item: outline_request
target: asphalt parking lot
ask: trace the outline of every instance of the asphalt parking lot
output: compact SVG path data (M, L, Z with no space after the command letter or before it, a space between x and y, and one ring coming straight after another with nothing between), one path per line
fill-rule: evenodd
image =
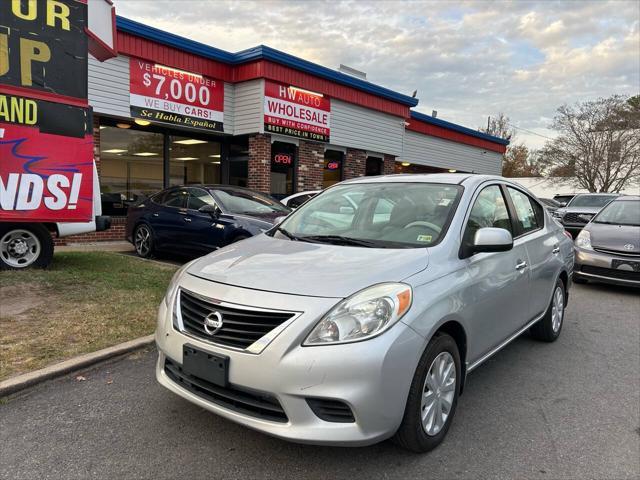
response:
M297 445L274 439L234 424L190 404L158 386L154 378L155 349L81 373L87 379L79 382L74 375L52 381L0 402L0 479L111 478L115 479L288 478L442 478L545 478L639 479L640 473L640 296L637 291L594 285L576 285L572 290L563 332L556 344L540 344L524 335L471 374L449 436L439 448L427 455L410 454L388 442L365 448L334 448Z

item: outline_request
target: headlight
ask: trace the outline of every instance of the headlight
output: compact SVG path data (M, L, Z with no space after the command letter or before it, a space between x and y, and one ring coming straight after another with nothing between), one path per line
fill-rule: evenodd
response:
M562 217L562 213L557 211L553 211L552 214L553 217L556 218L561 219Z
M590 233L589 231L582 229L584 230L581 230L577 237L575 241L575 245L580 248L587 249L592 249Z
M169 308L177 290L179 285L179 281L184 272L194 263L197 259L187 263L178 269L173 276L168 286L164 299L165 306Z
M346 343L362 340L376 336L388 329L398 321L410 308L412 301L412 291L410 286L400 283L385 283L372 286L355 294L339 303L317 324L302 345L316 345Z

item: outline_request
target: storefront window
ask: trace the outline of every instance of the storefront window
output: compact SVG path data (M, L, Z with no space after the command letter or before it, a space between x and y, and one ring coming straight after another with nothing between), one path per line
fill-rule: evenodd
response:
M170 185L205 184L221 184L221 145L217 142L196 138L177 136L171 135L170 140Z
M324 156L323 186L324 189L342 180L343 159L344 155L343 152L332 150L326 150Z
M103 213L107 215L125 215L128 204L150 195L163 188L163 134L138 130L131 128L126 129L113 126L100 126L100 177Z
M271 150L271 193L276 199L281 199L294 193L294 179L295 157L297 148L295 145L281 142L273 142Z
M248 140L245 138L234 138L229 147L228 160L229 158L229 184L237 186L246 187L248 178L248 169L249 153Z
M365 175L370 176L383 175L383 160L378 157L367 157L366 162Z

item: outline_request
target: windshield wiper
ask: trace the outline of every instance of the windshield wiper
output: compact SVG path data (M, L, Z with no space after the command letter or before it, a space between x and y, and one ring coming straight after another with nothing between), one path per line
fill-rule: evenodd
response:
M275 230L281 233L291 240L293 241L297 241L301 240L301 238L289 232L283 228L278 226Z
M300 240L321 243L327 243L341 245L349 245L366 247L371 248L384 248L379 243L372 241L363 239L359 239L337 235L311 235L299 237Z

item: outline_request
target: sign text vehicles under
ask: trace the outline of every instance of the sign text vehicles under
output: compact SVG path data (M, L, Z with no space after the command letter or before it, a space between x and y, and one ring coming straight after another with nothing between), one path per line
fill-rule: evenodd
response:
M224 82L194 73L184 71L161 65L155 64L136 58L130 58L130 108L132 116L156 122L166 123L210 131L223 131L224 109Z
M265 85L264 108L264 126L265 132L287 135L310 140L326 142L330 141L330 128L331 106L330 99L318 93L308 91L292 86L288 86L266 80Z

